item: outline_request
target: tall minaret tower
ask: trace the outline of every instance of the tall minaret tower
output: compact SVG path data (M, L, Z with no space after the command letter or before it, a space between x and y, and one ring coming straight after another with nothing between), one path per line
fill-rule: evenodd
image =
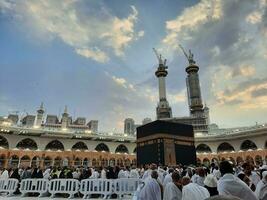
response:
M157 112L157 119L167 118L171 118L172 116L172 112L171 107L170 107L166 97L166 90L165 77L167 76L168 72L167 73L166 59L163 61L161 55L159 55L155 49L153 49L158 59L159 63L157 70L155 73L156 77L158 78L159 84L159 102L156 110Z
M186 84L187 86L188 100L190 112L191 117L192 116L203 116L204 112L203 107L201 95L200 85L199 82L199 78L198 74L199 68L193 58L193 55L190 49L189 51L189 55L187 54L181 45L180 46L188 60L189 64L186 68L185 70L187 73Z
M63 115L62 113L61 125L62 129L66 129L68 125L68 118L69 114L68 116L67 106L65 106L64 111Z
M40 127L42 123L43 119L44 111L44 107L43 102L42 102L38 110L37 109L37 114L35 118L35 122L34 126L36 127Z

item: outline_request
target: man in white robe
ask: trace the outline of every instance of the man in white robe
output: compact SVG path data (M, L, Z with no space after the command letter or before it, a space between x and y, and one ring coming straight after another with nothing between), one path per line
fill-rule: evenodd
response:
M6 169L4 169L0 177L2 179L8 179L9 177L8 170Z
M259 198L260 198L260 193L264 193L263 192L262 188L266 185L267 185L267 171L263 171L262 174L262 178L257 185L255 192L256 197Z
M243 170L245 175L246 175L255 186L257 186L257 185L260 180L260 176L254 171L253 170L254 167L249 163L247 162L242 165L242 166L244 170Z
M182 200L182 191L181 178L178 172L173 172L172 175L172 181L167 183L165 186L164 191L164 195L163 200Z
M139 174L136 168L135 167L131 167L133 168L130 170L129 178L139 178Z
M243 200L257 200L257 198L251 189L242 181L237 177L233 175L233 168L231 164L227 161L222 161L220 164L220 171L222 175L218 182L218 186L217 188L220 196L221 195L230 195L238 197Z
M165 186L169 183L173 181L172 176L173 170L174 172L173 168L171 168L168 170L168 174L164 177L163 186L165 189Z
M140 192L138 199L139 200L161 200L161 189L160 185L157 180L158 176L158 174L156 170L155 170L151 172L151 177L147 178L145 182L145 185Z
M182 190L182 200L205 200L205 199L210 197L210 195L207 189L206 188L199 185L195 183L191 183L189 177L183 177L183 178L182 182L184 186Z

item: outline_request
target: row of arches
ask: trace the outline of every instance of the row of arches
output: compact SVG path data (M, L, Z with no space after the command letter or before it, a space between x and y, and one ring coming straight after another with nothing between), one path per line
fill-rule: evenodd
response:
M10 166L20 166L25 167L30 166L34 167L41 166L41 167L54 166L60 167L65 166L84 166L88 167L92 166L97 167L117 166L115 165L122 166L126 166L135 165L137 164L136 159L122 158L87 158L77 157L73 159L69 157L62 157L58 156L54 158L50 157L51 156L46 156L42 158L38 156L34 156L33 158L29 158L31 157L27 155L22 156L20 159L18 155L13 155L9 158L8 158L3 154L1 155L0 156L0 167L3 167L7 165Z
M197 164L199 165L204 164L202 165L208 166L212 163L218 163L220 161L228 160L232 162L233 164L237 164L245 162L249 162L257 165L261 165L267 162L267 156L263 157L265 156L258 155L254 156L250 155L248 155L244 157L239 156L235 157L215 157L210 159L208 158L207 157L201 160L200 158L197 158Z
M38 148L37 143L33 140L29 138L28 138L21 140L16 146L16 148L21 149L37 150ZM65 150L64 145L58 140L53 140L46 145L45 150L46 150L59 151L57 150L63 151ZM78 142L72 146L71 150L75 151L78 150L83 151L88 150L88 146L83 142L79 141L81 142ZM99 143L95 148L96 152L97 151L103 152L102 151L106 152L110 152L110 150L108 146L104 143ZM129 150L128 149L125 145L121 144L119 145L118 145L115 151L115 153L125 153L129 154ZM0 147L7 149L10 147L6 138L2 136L0 136ZM136 151L136 149L135 149L133 153L137 152Z
M244 151L251 150L256 150L258 149L257 145L252 141L250 140L246 140L242 142L240 146L240 150ZM226 142L222 142L217 148L217 153L224 152L228 152L235 151L234 147L230 144ZM200 144L196 147L196 151L199 153L204 153L204 152L208 153L212 153L212 152L211 148L207 145L203 143L201 144ZM266 140L265 147L267 150L267 142Z

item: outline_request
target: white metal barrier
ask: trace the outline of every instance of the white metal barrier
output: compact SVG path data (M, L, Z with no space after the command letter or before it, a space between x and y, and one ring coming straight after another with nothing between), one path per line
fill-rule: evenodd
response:
M51 193L51 198L54 198L55 194L59 193L64 194L69 194L69 198L73 198L74 196L74 194L78 193L79 189L80 182L78 180L74 179L52 179L54 180L50 180L49 185L49 193Z
M7 192L8 194L8 196L10 196L17 190L18 184L18 180L16 179L11 178L9 179L0 179L0 192Z
M137 190L140 185L143 181L141 179L135 178L120 178L122 179L118 179L114 180L114 193L116 193L121 199L122 197L122 195L134 195L134 194Z
M40 193L39 197L43 196L48 190L48 186L49 180L47 179L24 179L21 181L20 190L21 194L22 192L22 196L24 196L28 193Z
M103 198L106 198L113 193L113 180L109 179L85 179L81 181L80 192L84 195L83 198L91 198L89 197L93 194L98 194L103 195Z

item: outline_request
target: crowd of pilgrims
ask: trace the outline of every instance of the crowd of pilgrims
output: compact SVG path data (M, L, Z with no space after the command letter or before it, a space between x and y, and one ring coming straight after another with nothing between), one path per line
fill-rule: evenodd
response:
M87 179L94 179L98 178L107 179L130 178L139 178L143 180L142 187L139 188L134 198L140 200L202 200L206 199L251 200L267 200L267 165L255 166L253 164L246 162L241 165L234 166L230 161L223 161L218 164L213 163L208 167L201 167L173 166L165 167L154 164L144 166L143 168L137 168L133 166L129 167L109 167L105 168L101 167L97 168L83 167L72 168L70 167L47 167L44 171L40 168L28 168L2 169L0 172L0 178L14 178L19 180L30 178L42 178L46 179L71 178L80 180Z

